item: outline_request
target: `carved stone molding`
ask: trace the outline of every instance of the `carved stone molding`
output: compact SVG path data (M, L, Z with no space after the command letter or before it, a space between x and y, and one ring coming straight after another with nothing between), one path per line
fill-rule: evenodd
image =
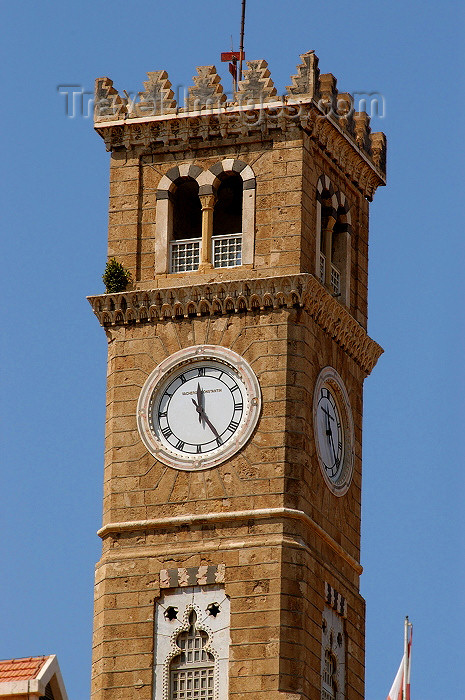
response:
M176 114L159 117L96 123L94 128L103 137L108 151L141 146L149 153L173 152L178 149L203 147L205 140L213 144L216 138L224 146L229 143L262 141L268 138L280 138L287 135L297 139L301 138L302 130L306 131L315 142L371 202L378 186L385 184L384 170L386 154L385 143L380 134L371 134L375 146L372 153L367 153L361 149L354 136L342 129L338 119L330 115L324 115L314 102L294 104L278 102L245 109L238 108L230 109L226 107L206 113Z
M225 579L225 564L220 564L216 566L210 566L206 565L198 567L182 568L166 570L164 569L160 571L160 588L172 588L213 584L224 583Z
M254 313L295 307L306 309L316 323L348 353L367 375L371 372L383 350L355 320L349 312L310 274L304 273L300 275L252 279L149 290L141 290L88 297L94 312L102 326L115 326L185 319L201 316L220 316L238 313Z

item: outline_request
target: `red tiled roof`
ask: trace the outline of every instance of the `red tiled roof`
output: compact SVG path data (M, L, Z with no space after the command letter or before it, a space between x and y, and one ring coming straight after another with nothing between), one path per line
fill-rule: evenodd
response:
M39 657L31 657L7 660L0 661L0 683L7 682L12 682L26 680L31 680L37 677L43 665L50 658L47 656L41 656Z

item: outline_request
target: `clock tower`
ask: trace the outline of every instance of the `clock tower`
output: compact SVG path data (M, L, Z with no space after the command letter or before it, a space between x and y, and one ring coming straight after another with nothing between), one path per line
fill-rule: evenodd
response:
M108 338L108 368L102 554L96 569L92 699L98 700L362 700L364 696L364 602L359 592L362 412L362 386L383 350L367 335L368 208L377 186L385 184L385 136L371 131L367 114L355 111L352 96L338 92L333 74L320 74L315 53L304 53L285 95L278 97L265 60L249 61L236 93L228 101L214 66L199 67L185 105L177 105L166 71L150 72L137 101L122 98L107 77L96 81L95 127L111 154L108 254L132 274L127 286L88 299Z

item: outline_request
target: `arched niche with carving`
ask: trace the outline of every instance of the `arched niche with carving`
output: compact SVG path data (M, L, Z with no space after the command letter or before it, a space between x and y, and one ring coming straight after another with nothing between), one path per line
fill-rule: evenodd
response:
M345 700L346 695L345 691L346 675L346 646L344 624L344 619L329 607L325 607L323 612L322 621L321 671L321 700Z
M197 697L219 700L228 696L228 674L230 635L230 602L221 585L209 585L178 588L173 589L161 596L156 604L154 634L154 692L153 697L157 700L178 700L180 686L187 676L200 680L206 685L209 694ZM197 699L195 693L192 698Z

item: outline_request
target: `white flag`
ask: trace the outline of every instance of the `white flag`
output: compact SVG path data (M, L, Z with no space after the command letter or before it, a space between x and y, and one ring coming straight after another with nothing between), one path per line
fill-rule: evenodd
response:
M405 649L403 657L394 681L389 693L387 700L410 700L410 672L411 656L412 634L413 628L407 617L405 621L405 642L404 647ZM404 674L405 676L405 683L404 680Z
M404 663L404 658L403 658L400 665L394 681L389 693L387 700L403 700L402 696L403 690Z

